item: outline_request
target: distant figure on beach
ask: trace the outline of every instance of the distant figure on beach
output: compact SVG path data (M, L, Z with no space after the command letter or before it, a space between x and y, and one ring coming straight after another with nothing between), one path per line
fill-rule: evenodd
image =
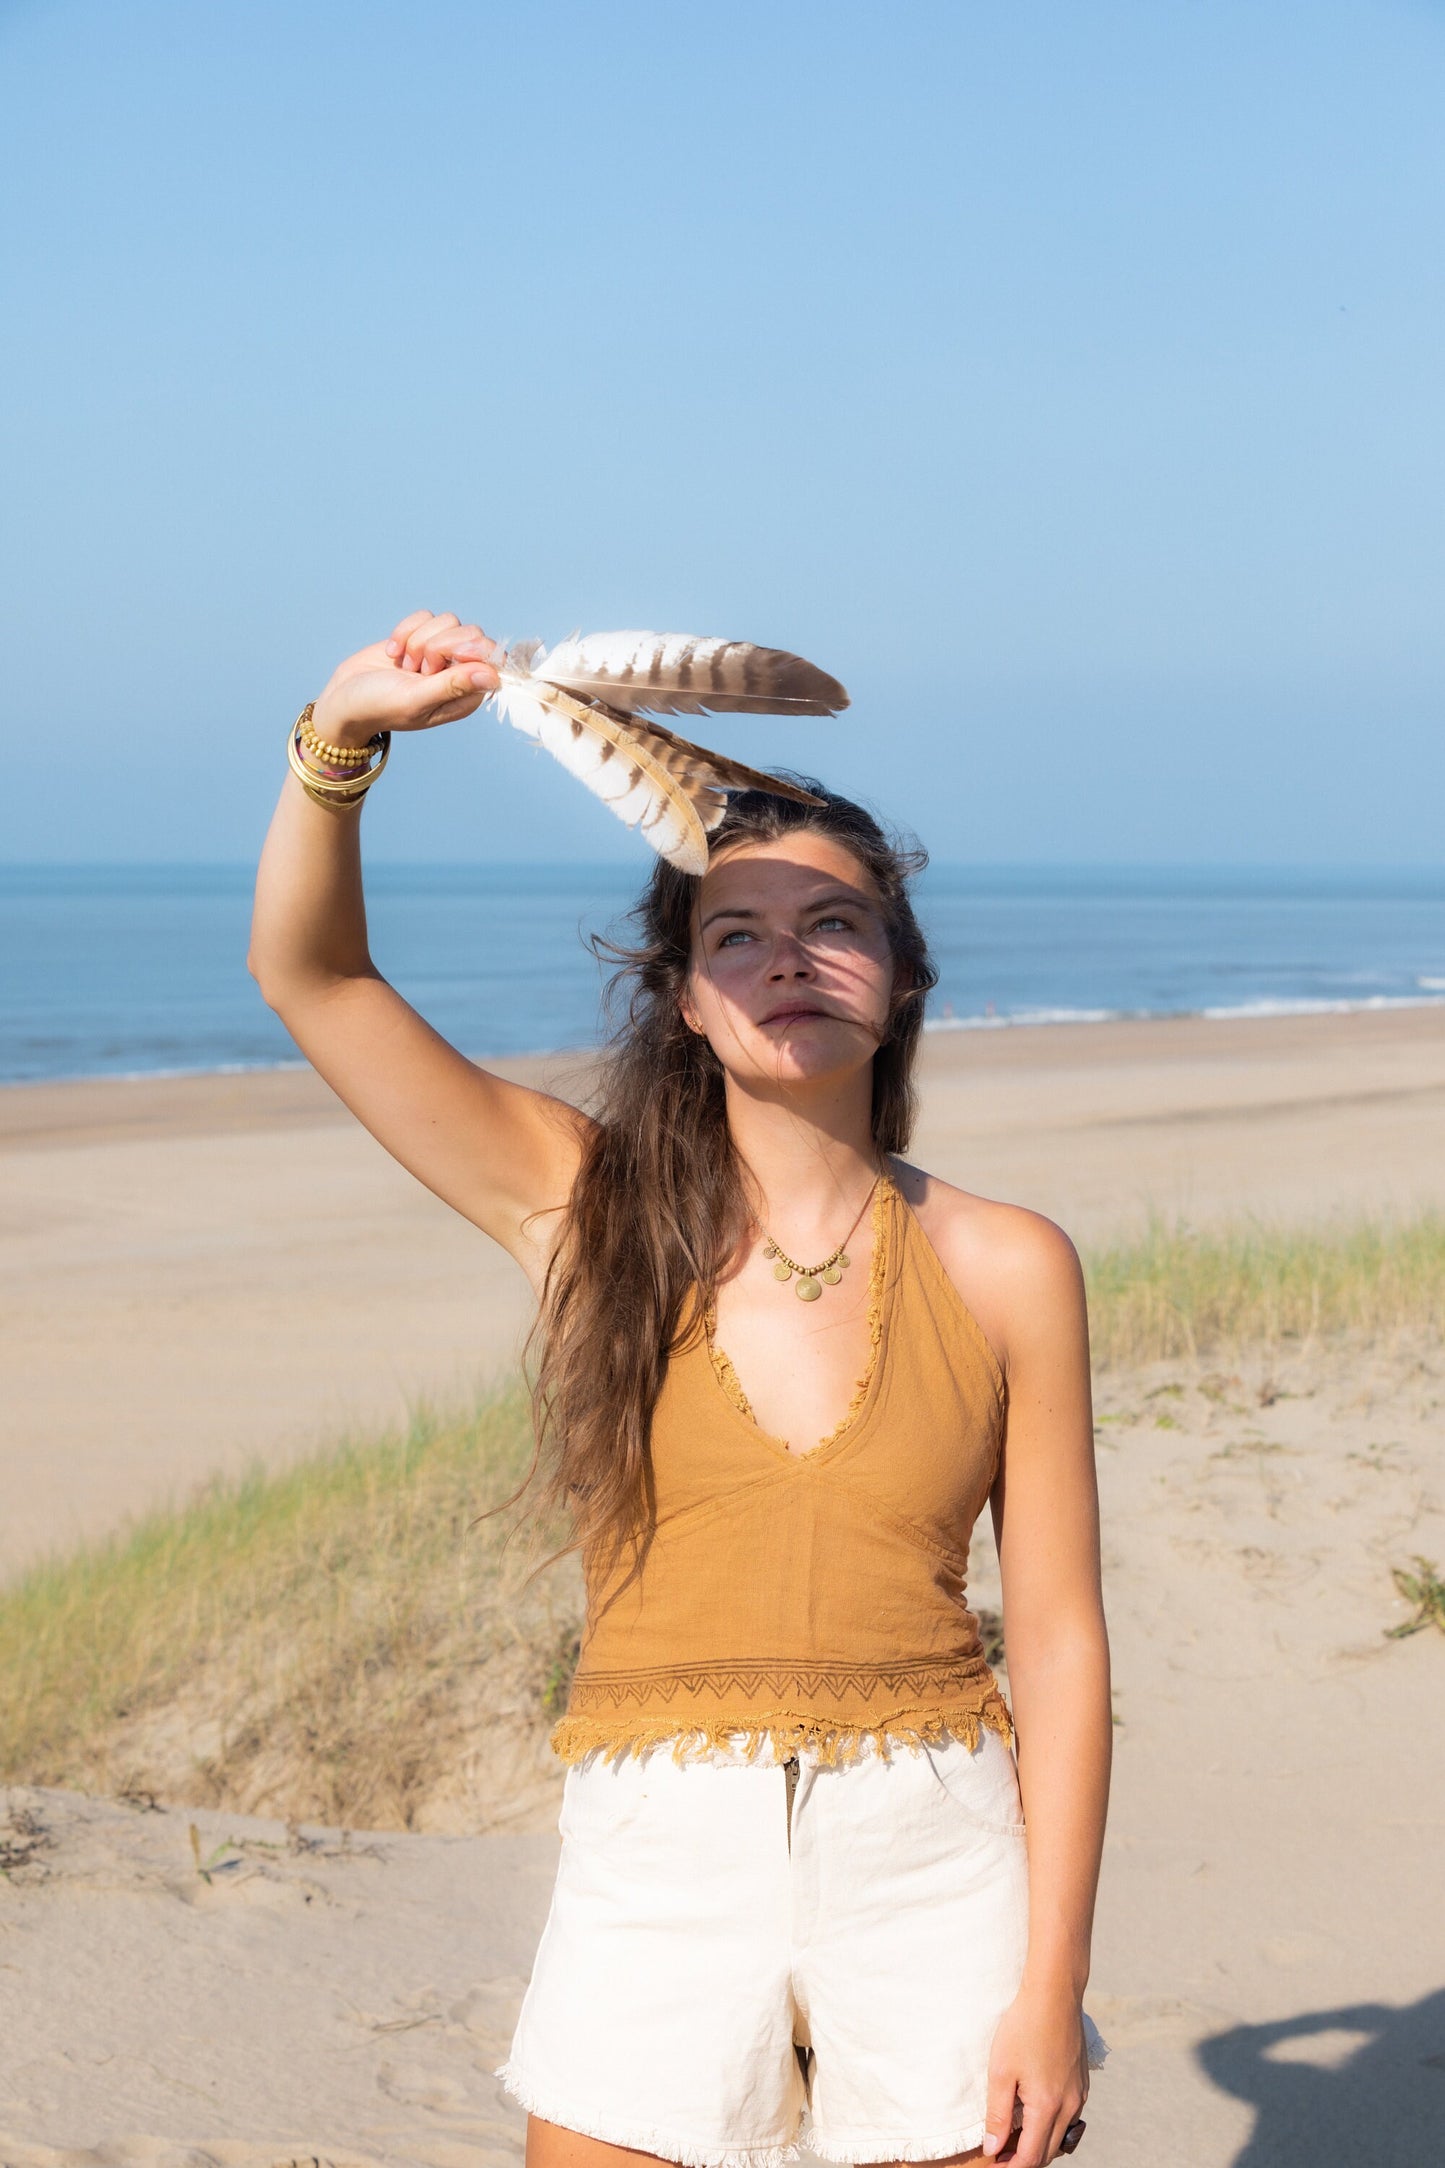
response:
M658 859L633 914L634 942L612 948L626 1001L589 1112L490 1073L443 1040L376 971L367 946L359 810L397 735L471 714L497 684L493 642L453 614L416 613L341 664L289 739L291 766L259 866L249 964L264 997L318 1071L397 1161L512 1254L536 1291L537 1503L568 1511L588 1595L580 1658L553 1744L565 1764L557 1884L502 2080L528 2112L528 2168L605 2168L629 2153L715 2168L781 2168L803 2145L837 2162L997 2159L1032 2168L1073 2151L1100 2039L1083 2009L1112 1747L1085 1311L1075 1250L1050 1221L947 1185L907 1161L924 999L937 978L908 893L925 854L897 843L866 810L801 778L821 804L747 788L731 796L699 877ZM970 1538L988 1503L1002 1570L1009 1706L965 1595Z

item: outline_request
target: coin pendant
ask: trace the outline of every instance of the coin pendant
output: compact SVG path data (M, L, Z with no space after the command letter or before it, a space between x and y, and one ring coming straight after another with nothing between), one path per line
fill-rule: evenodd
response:
M840 1267L847 1268L851 1262L850 1258L846 1253L840 1255L837 1261Z
M836 1285L840 1282L842 1274L838 1264L826 1266L820 1275L823 1282L830 1286Z
M781 1282L786 1282L791 1276L791 1267L779 1259L773 1266L775 1278Z
M795 1290L799 1299L810 1302L818 1299L822 1291L820 1281L811 1275L805 1275L799 1279Z

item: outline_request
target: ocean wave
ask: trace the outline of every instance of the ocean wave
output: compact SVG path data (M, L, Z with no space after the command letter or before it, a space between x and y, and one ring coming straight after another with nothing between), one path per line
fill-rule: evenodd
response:
M1445 1005L1445 980L1420 979L1415 983L1426 991L1403 995L1356 997L1263 997L1232 1004L1209 1005L1201 1008L1153 1009L1042 1007L1005 1012L958 1014L925 1018L924 1032L974 1031L1054 1025L1091 1024L1115 1021L1197 1017L1213 1021L1243 1021L1304 1015L1346 1014L1384 1010L1419 1009Z
M1104 1008L1042 1007L1009 1012L942 1016L926 1018L923 1026L924 1032L967 1030L983 1030L1056 1024L1097 1023L1118 1020L1134 1012Z
M144 1083L164 1079L240 1075L303 1070L312 1066L305 1060L255 1060L205 1063L136 1069L81 1069L32 1073L0 1074L0 1088L20 1088L28 1085L43 1086L58 1083L98 1082L102 1083L125 1082Z
M1359 998L1293 997L1266 997L1238 1004L1209 1006L1196 1013L1210 1020L1242 1020L1299 1015L1339 1014L1422 1008L1445 1005L1445 992L1440 994L1422 993L1394 996L1381 995Z

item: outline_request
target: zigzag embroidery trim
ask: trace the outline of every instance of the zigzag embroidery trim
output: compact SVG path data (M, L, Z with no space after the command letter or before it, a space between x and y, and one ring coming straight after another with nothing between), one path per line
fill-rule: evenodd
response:
M840 1700L850 1696L872 1703L882 1696L936 1698L945 1693L993 1686L993 1675L980 1656L969 1659L952 1658L902 1666L857 1665L686 1667L600 1678L574 1676L569 1697L569 1713L655 1701L669 1707L680 1695L689 1698L704 1694L720 1699L732 1696L754 1701L763 1694L774 1700L790 1699L803 1704L825 1698Z

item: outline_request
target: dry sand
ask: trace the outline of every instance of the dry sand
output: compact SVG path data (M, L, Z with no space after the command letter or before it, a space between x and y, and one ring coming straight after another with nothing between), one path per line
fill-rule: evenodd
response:
M1117 1775L1089 2005L1115 2052L1095 2081L1085 2155L1095 2168L1404 2168L1434 2157L1445 2129L1445 1643L1435 1631L1389 1641L1382 1630L1407 1615L1389 1571L1420 1552L1445 1565L1445 1360L1436 1346L1405 1341L1387 1349L1308 1348L1267 1370L1261 1357L1105 1378L1098 1397L1107 1581L1118 1685ZM523 2122L491 2079L528 1973L556 1858L555 1833L358 1837L37 1792L10 1792L0 1830L0 2165L262 2168L289 2161L469 2168L519 2158ZM346 1412L361 1419L500 1359L525 1312L515 1269L389 1164L307 1076L15 1091L3 1099L7 1461L11 1563L258 1447L282 1458ZM933 1038L918 1159L949 1177L1042 1206L1087 1239L1126 1229L1151 1207L1207 1219L1247 1208L1289 1218L1445 1202L1445 1016L1424 1012L1225 1025L1189 1022ZM361 1292L378 1299L374 1329L342 1315ZM317 1329L353 1357L317 1366ZM995 1594L981 1530L976 1599Z
M409 1399L466 1391L511 1365L530 1316L530 1290L510 1259L394 1164L310 1071L0 1089L0 1387L9 1509L0 1528L0 1574L257 1454L273 1464L354 1425L402 1417ZM1245 1212L1290 1219L1445 1202L1445 1009L1220 1023L1198 1019L929 1035L915 1160L953 1182L1044 1209L1085 1242L1137 1227L1151 1210L1208 1220ZM562 1057L495 1065L571 1096L585 1087L585 1061Z
M1382 1629L1409 1616L1388 1571L1418 1550L1445 1559L1445 1356L1408 1343L1391 1350L1305 1352L1269 1370L1257 1358L1224 1372L1172 1364L1103 1381L1099 1409L1108 1596L1116 1656L1117 1770L1089 2006L1114 2052L1094 2083L1086 2145L1095 2168L1408 2168L1435 2158L1445 2126L1445 1952L1441 1931L1445 1649L1437 1632L1387 1641ZM506 1836L354 1836L207 1812L153 1812L64 1793L15 1790L0 1816L0 2127L0 2163L43 2168L268 2168L279 2162L466 2168L519 2160L525 2125L490 2075L506 2046L547 1904L557 1847L551 1827ZM996 1570L981 1532L976 1599L996 1597Z

